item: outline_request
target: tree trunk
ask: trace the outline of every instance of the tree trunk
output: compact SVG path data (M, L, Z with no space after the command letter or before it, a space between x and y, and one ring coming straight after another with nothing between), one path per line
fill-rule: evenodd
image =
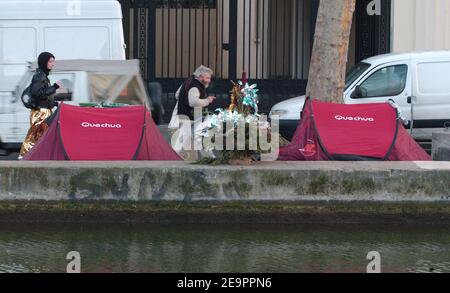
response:
M320 0L319 8L316 25L314 42L309 72L309 78L306 95L316 99L338 103L344 103L343 98L343 94L345 83L346 66L353 14L355 9L355 0Z

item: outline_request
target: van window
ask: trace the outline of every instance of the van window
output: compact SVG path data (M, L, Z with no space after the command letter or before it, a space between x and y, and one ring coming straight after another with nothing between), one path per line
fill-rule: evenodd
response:
M61 72L62 73L56 72L58 73L54 73L50 74L49 78L52 84L58 81L62 83L63 88L59 90L58 94L57 95L59 99L63 99L65 101L71 101L74 90L74 84L75 74L73 73Z
M44 29L45 39L45 50L53 53L57 59L103 59L107 60L111 59L110 36L108 27L48 27Z
M107 100L112 100L116 103L135 104L141 104L147 99L146 93L137 80L136 76L130 79L129 75L125 74L106 74L94 73L89 75L89 84L92 100L96 102L103 102Z
M432 63L426 63L418 64L418 84L419 92L423 94L450 94L450 62L436 62Z
M74 86L74 82L75 74L73 73L60 73L56 72L58 73L51 73L49 77L49 81L50 80L52 84L58 81L60 81L65 89L70 91L73 92Z
M34 61L37 55L36 40L36 29L29 27L0 27L0 60L4 62L13 63L25 63L25 61Z
M361 62L352 67L347 73L346 75L345 86L345 90L347 90L349 86L351 86L355 80L359 78L371 65L367 63Z
M379 69L363 82L360 86L361 86L362 98L394 96L401 94L404 90L406 85L408 69L408 65L393 65L395 66L390 66Z

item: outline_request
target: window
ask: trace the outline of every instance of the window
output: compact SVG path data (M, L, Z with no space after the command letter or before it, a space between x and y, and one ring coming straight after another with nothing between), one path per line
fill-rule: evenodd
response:
M73 91L74 85L74 74L72 73L61 73L55 72L57 73L51 73L49 77L49 79L52 84L58 81L60 81L65 89L68 90Z
M353 82L357 79L371 66L370 64L361 62L356 65L351 69L347 72L346 76L346 80L345 89L346 89L353 84Z
M52 84L53 84L58 81L62 82L63 88L64 89L60 89L58 94L59 98L64 100L65 101L70 101L72 100L72 96L74 89L74 83L75 75L72 73L57 73L59 72L50 74L49 79Z
M106 74L96 73L89 75L89 84L91 96L94 102L103 102L109 100L115 103L122 103L134 105L137 104L141 104L147 100L147 95L144 88L142 88L142 84L138 80L136 75L131 80L128 74Z
M358 98L382 97L391 96L395 96L401 94L405 88L406 84L408 69L408 65L395 65L393 66L385 67L375 72L360 85L361 92L361 96Z

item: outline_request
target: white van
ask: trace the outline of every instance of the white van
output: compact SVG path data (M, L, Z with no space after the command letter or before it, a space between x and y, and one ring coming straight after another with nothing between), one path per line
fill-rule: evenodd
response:
M440 51L438 52L423 52L381 55L364 60L348 71L344 93L344 103L349 104L377 103L391 100L395 102L409 121L413 121L413 136L419 140L430 140L433 131L444 128L446 124L450 124L450 51ZM275 105L270 112L271 117L275 115L280 116L280 133L290 140L298 125L305 98L305 96L295 98L290 99Z
M5 0L0 0L0 149L16 149L24 138L23 129L16 129L18 124L28 123L28 110L20 103L15 102L21 93L17 91L20 80L28 69L31 62L36 61L40 52L48 51L54 54L57 60L78 59L119 60L125 60L125 47L123 31L121 4L115 0L20 0L15 1Z

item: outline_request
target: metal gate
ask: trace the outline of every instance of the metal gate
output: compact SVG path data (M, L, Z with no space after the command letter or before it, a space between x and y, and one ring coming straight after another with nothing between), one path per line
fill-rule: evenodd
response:
M171 109L175 102L173 95L186 77L190 76L196 67L202 64L212 68L215 73L215 79L209 91L218 97L219 106L224 106L228 102L226 98L231 87L230 80L240 79L244 71L252 82L258 83L262 93L261 106L262 111L268 112L272 105L282 99L301 94L305 90L313 33L314 24L319 0L161 0L157 1L133 0L120 0L124 16L124 29L127 46L127 58L139 59L144 79L148 81L156 81L161 83L164 91L167 95L164 100L166 109Z
M319 0L118 0L122 4L125 38L127 45L127 58L139 59L144 80L162 83L164 95L163 100L169 116L175 104L174 94L185 78L191 75L195 68L202 64L215 70L215 79L209 92L218 96L218 103L214 107L224 107L228 102L228 93L231 87L230 80L240 79L244 71L252 83L257 83L262 94L260 105L263 112L268 112L273 104L290 97L297 96L305 92ZM366 0L357 0L357 14L356 58L383 53L389 50L384 40L389 40L388 29L375 30L377 36L373 37L373 28L389 27L389 23L379 17L369 19L364 13ZM390 6L390 0L382 0L384 7ZM382 41L368 44L368 38Z

